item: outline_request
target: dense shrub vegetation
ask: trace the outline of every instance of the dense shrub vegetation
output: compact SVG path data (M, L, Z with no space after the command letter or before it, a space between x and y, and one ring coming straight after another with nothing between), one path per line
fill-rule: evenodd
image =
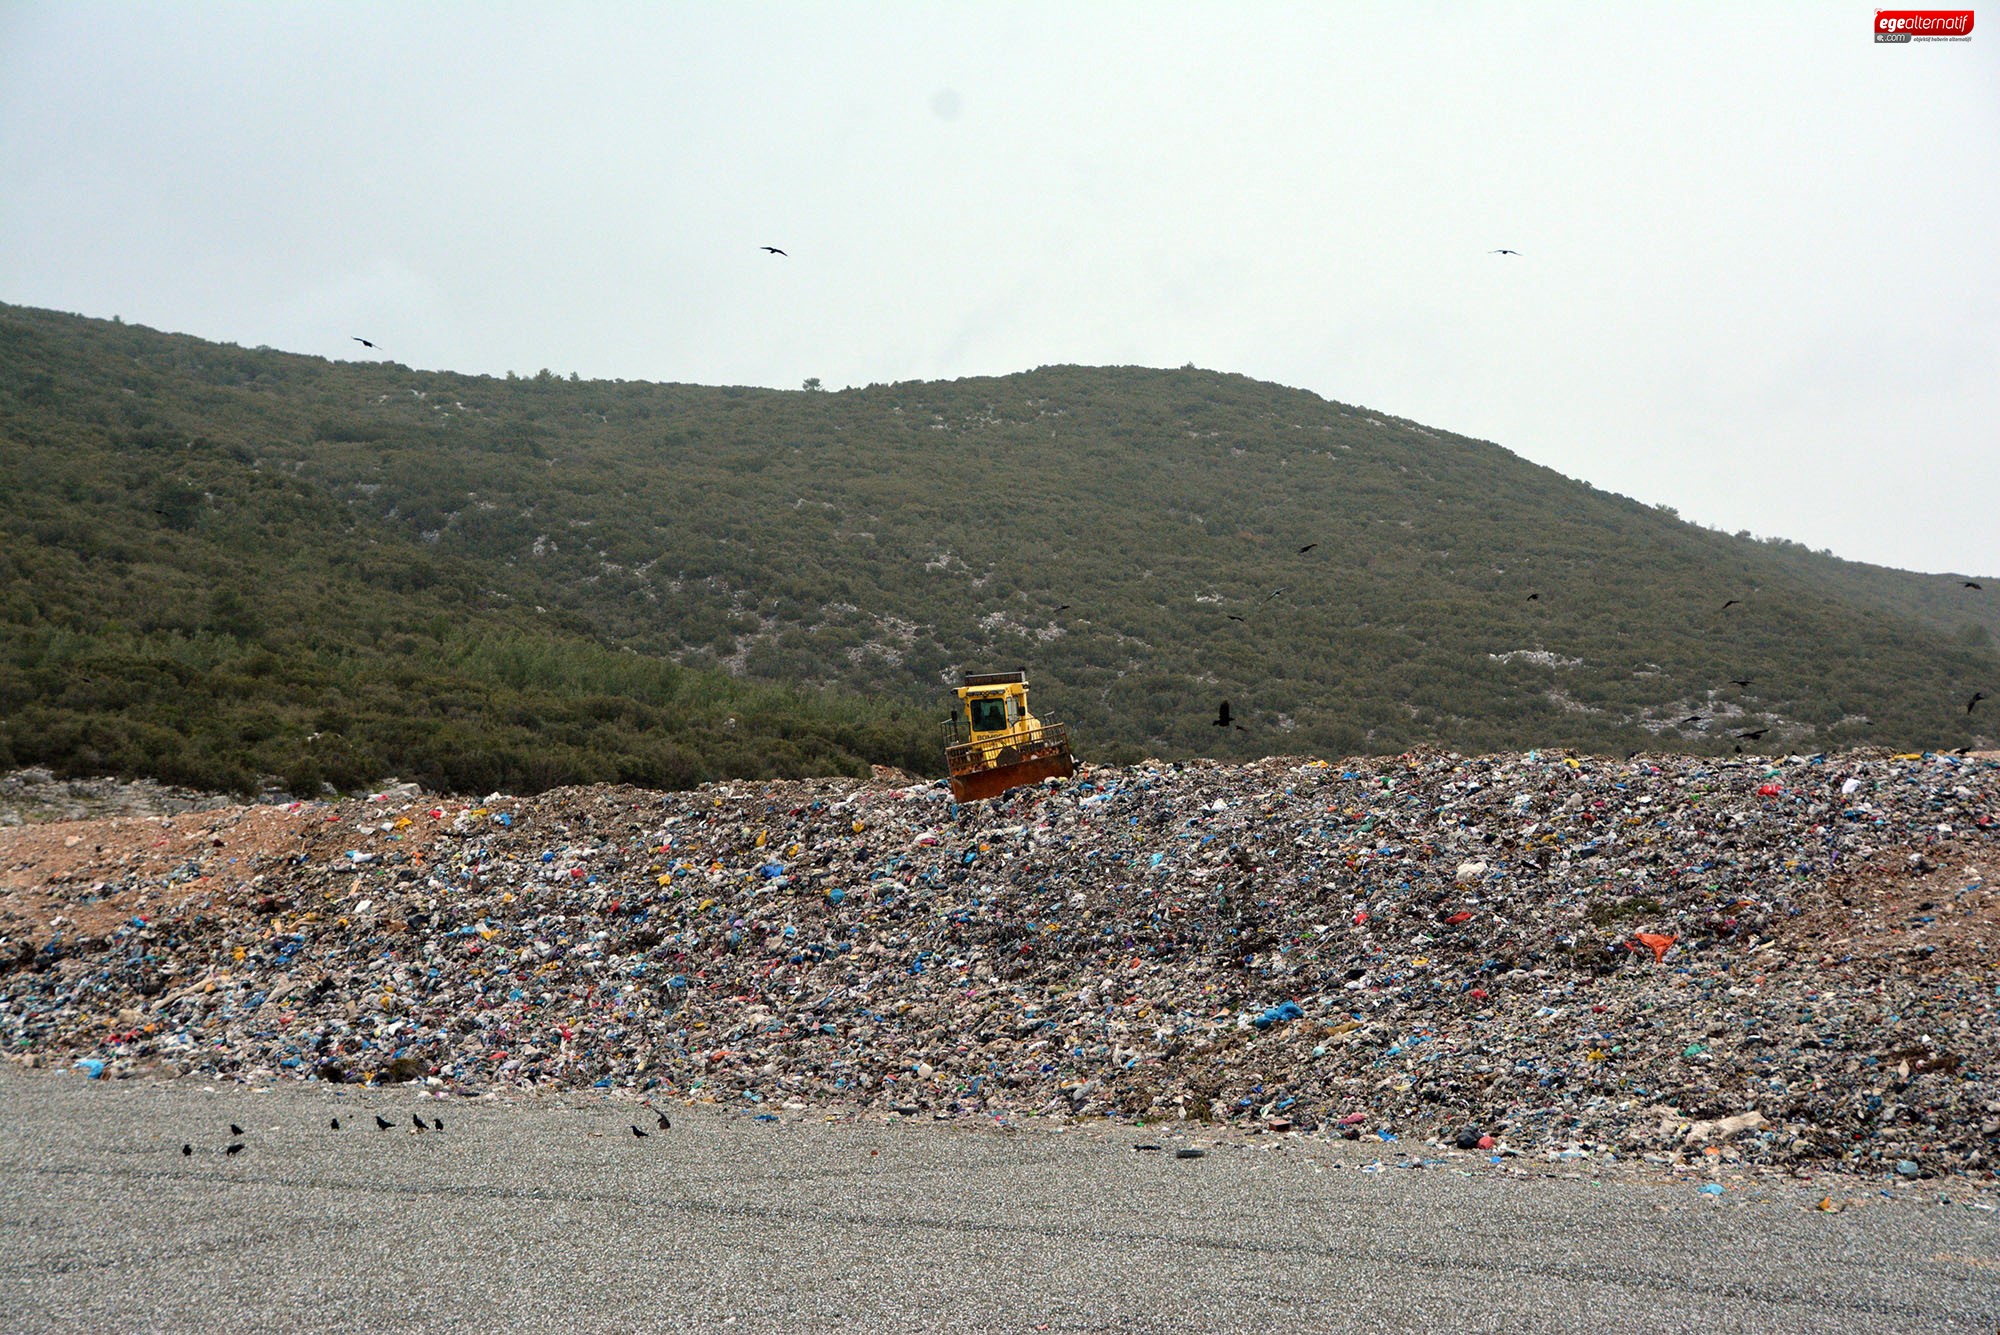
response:
M1235 375L1055 366L1013 376L823 392L445 374L241 349L104 321L0 305L0 763L136 774L207 786L361 784L391 773L458 790L856 770L872 760L931 772L942 682L960 667L1029 667L1039 708L1073 722L1090 756L1392 751L1430 740L1457 747L1961 746L1980 736L1963 700L1996 680L2000 588L1847 563L1788 544L1722 535L1531 465L1501 448ZM1225 697L1247 729L1208 726ZM1769 724L1760 744L1730 734Z

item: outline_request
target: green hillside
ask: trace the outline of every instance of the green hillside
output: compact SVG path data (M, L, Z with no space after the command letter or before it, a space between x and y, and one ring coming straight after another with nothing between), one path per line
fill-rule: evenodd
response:
M2000 578L1982 590L1705 530L1530 464L1499 447L1247 378L1201 371L1055 367L1004 377L823 392L459 375L256 351L50 312L0 308L0 759L242 785L264 772L347 784L393 772L464 790L609 778L670 785L727 773L789 773L882 761L933 769L931 725L943 681L961 667L1029 667L1039 709L1073 722L1088 756L1394 751L1428 741L1463 749L1952 747L1992 735L1963 705L1975 688L2000 697ZM1246 729L1209 726L1225 697Z

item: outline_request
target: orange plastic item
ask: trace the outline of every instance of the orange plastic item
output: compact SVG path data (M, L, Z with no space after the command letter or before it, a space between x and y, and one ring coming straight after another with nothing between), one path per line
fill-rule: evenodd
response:
M1665 953L1676 941L1677 937L1648 933L1635 933L1634 940L1651 950L1657 963L1662 961Z

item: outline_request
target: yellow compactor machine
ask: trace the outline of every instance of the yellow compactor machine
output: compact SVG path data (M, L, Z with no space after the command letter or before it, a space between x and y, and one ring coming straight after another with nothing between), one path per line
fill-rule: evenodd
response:
M1026 672L967 674L956 691L957 703L944 725L945 751L950 787L955 799L961 802L988 798L1050 777L1069 777L1076 769L1065 725L1040 721L1028 712Z

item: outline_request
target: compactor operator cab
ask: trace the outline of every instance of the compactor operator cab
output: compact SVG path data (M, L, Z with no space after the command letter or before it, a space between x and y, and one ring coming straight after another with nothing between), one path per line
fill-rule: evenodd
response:
M945 723L945 750L952 791L959 802L988 797L1050 777L1073 775L1075 767L1063 725L1044 724L1029 712L1025 672L968 674L956 692L957 704Z
M969 695L966 700L970 734L974 739L985 733L1005 731L1015 723L1017 714L1013 698L1003 693Z

